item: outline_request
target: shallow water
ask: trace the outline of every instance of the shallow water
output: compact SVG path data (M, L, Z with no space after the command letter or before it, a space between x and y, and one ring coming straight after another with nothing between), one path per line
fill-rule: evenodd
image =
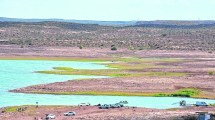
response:
M81 69L107 69L106 65L95 64L97 63L84 62L80 62L58 61L51 61L17 60L0 60L0 107L19 105L35 105L36 102L39 102L40 105L76 105L80 103L87 102L94 104L99 104L97 103L103 104L105 103L110 104L118 102L123 100L127 100L129 102L128 106L144 107L151 108L157 108L162 109L178 107L178 104L171 105L181 100L185 100L191 104L197 101L204 101L208 103L215 103L215 100L194 99L190 98L183 98L161 97L134 97L128 96L130 97L118 96L96 96L74 95L60 95L32 94L14 93L6 92L9 90L28 86L33 85L49 83L56 82L71 80L82 78L105 78L105 76L94 76L72 75L56 75L46 74L34 73L34 71L43 70L49 70L55 67L69 67Z

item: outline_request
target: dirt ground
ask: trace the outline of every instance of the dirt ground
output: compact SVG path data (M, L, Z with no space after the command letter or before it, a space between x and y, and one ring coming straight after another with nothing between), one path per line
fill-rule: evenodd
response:
M80 49L77 47L30 47L20 48L20 46L12 45L0 45L0 56L3 57L27 56L34 56L53 57L86 57L90 58L95 57L114 57L112 56L121 57L130 57L128 56L135 57L160 57L183 58L199 58L203 59L206 58L211 58L215 59L215 52L209 53L206 51L187 51L167 50L133 50L123 49L119 49L116 51L111 51L110 49L104 48L105 49L97 48L86 48Z
M143 77L121 78L112 78L98 79L86 80L74 81L60 82L43 85L29 86L31 87L22 88L12 91L15 92L20 92L29 93L37 91L38 92L71 92L86 91L90 91L111 92L118 92L139 93L151 93L170 92L177 90L181 88L197 88L205 91L204 94L203 98L210 98L214 99L215 97L214 90L215 92L215 80L214 82L215 77L211 77L210 80L203 79L204 77L205 76L200 76L196 79L192 77L184 77L183 79L179 78L149 78ZM84 86L89 86L87 87Z
M125 108L99 109L98 107L94 106L84 106L80 107L66 106L39 106L39 109L34 106L27 106L27 110L22 112L10 112L0 113L0 119L3 120L33 120L36 118L34 117L41 119L41 118L45 119L45 114L52 114L56 115L56 120L182 120L187 117L190 116L197 116L196 110L198 112L199 112L203 111L208 112L211 114L215 114L215 107L190 107L178 109L166 110L149 109L145 108L133 108L123 107ZM76 112L76 116L64 116L63 114L68 111L72 111Z

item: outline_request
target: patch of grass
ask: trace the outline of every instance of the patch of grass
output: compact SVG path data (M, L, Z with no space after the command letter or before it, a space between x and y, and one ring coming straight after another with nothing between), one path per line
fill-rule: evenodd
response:
M118 77L129 77L140 76L143 74L137 73L131 73L120 70L115 69L111 70L112 69L96 70L86 70L76 69L68 70L64 70L60 69L62 70L50 70L40 71L36 71L36 73L51 74L66 75L81 75L96 76L103 76Z
M34 91L31 93L42 94L47 94L64 95L93 95L98 96L102 95L107 96L146 96L163 97L191 97L195 96L199 94L199 90L190 88L185 88L187 89L181 89L173 93L146 93L130 92L126 92L110 91L85 91L69 92L42 92Z
M184 95L182 94L193 96L198 95L200 92L200 90L193 88L183 88L185 89L181 89L176 92L176 94L181 94Z
M61 70L66 71L70 71L75 70L73 68L65 67L53 67L54 70Z
M147 76L160 77L177 77L186 76L187 74L186 73L176 72L145 72L144 75Z
M47 92L35 91L37 92L33 92L31 93L42 94L47 94L62 95L87 95L102 96L151 96L154 94L150 93L136 93L124 92L108 91L109 92L105 91L86 91L70 92Z
M132 63L121 62L117 63L113 63L107 64L106 63L107 67L112 68L122 69L127 70L136 70L148 68L152 68L155 66L153 64L147 63L138 63L140 62L136 63Z
M120 77L130 77L139 76L158 77L178 77L187 75L186 73L172 72L145 72L144 69L157 68L162 68L162 66L156 65L153 63L159 61L159 62L163 61L168 62L177 62L181 60L182 59L172 59L164 58L160 59L156 58L152 59L144 58L126 57L123 58L117 58L111 59L115 61L114 62L102 63L99 64L104 64L108 67L111 68L115 68L113 69L109 69L95 70L79 69L75 69L67 67L54 67L53 70L37 71L37 73L49 74L68 75L86 75L101 76Z
M131 74L127 73L126 75L126 73L122 74L124 73L120 73L118 74L112 74L109 76L114 77L129 77L142 76L142 74Z
M57 71L55 67L55 70L36 71L36 73L50 74L67 75L80 75L97 76L102 76L119 77L132 77L139 76L156 77L178 77L187 75L186 73L164 72L132 72L134 73L125 70L115 69L111 69L95 70L88 70L76 69L64 68L58 68ZM64 70L65 69L67 70Z
M215 106L215 104L209 104L209 106Z
M208 75L214 75L214 72L212 71L208 71Z
M190 88L184 88L186 89L181 89L173 93L159 93L154 95L154 96L159 97L194 97L200 94L200 91L198 89Z
M159 62L181 62L188 61L183 59L177 58L144 58L130 57L122 57L124 58L119 58L118 61L129 62L142 62L146 63Z
M6 112L16 112L18 107L19 106L13 106L11 107L7 107L3 110Z

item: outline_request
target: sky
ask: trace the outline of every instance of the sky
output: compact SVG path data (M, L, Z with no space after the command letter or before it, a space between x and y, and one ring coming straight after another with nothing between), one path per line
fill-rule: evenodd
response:
M0 17L19 18L55 18L66 19L89 20L93 20L114 21L121 21L144 20L148 21L153 20L215 20L215 0L0 0Z

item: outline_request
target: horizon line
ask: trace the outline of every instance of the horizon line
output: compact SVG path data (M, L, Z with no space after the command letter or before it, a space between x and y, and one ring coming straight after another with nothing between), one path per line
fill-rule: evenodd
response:
M9 17L0 16L0 18L12 19L16 19L31 20L35 19L44 20L48 20L52 19L59 20L70 20L85 21L94 21L109 22L131 22L146 21L189 21L187 22L191 21L189 22L196 21L215 21L215 20L208 20L210 19L206 20L207 19L202 20L198 19L199 20L195 19L191 20L186 19L188 20L182 19L181 20L175 19L163 19L149 20L102 20L88 19L74 19L60 18L23 18Z

